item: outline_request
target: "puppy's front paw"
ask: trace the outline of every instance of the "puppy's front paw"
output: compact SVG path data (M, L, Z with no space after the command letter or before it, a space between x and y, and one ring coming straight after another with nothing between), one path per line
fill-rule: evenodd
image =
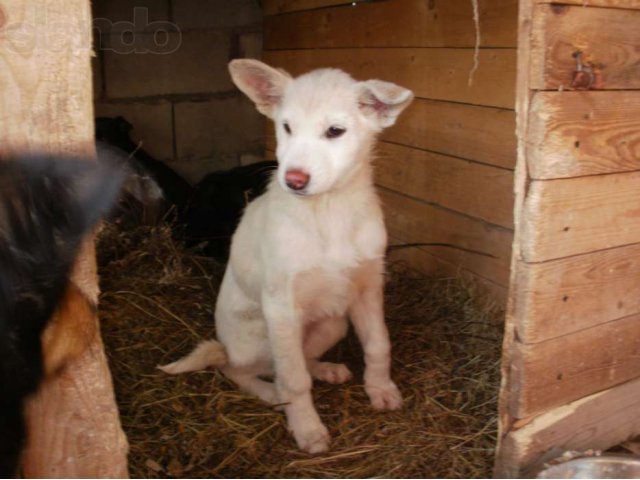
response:
M352 377L351 372L346 365L327 362L316 362L310 366L310 372L313 377L319 380L334 384L340 384L349 381Z
M297 444L300 449L312 454L320 453L328 451L330 438L327 428L321 423L319 423L311 428L307 427L299 428L292 431Z
M365 389L371 401L372 407L377 410L397 410L401 408L403 402L401 394L395 384L391 381L383 384L370 385L366 385Z

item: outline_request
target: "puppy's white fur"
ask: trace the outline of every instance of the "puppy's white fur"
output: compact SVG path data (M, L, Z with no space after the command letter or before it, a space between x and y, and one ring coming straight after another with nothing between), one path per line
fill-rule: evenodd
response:
M258 109L276 122L278 170L267 192L249 205L233 238L230 260L221 287L216 308L216 326L219 343L213 340L202 343L192 354L161 369L172 374L216 365L240 387L271 403L283 403L290 428L300 448L314 454L328 449L329 436L313 405L311 394L312 377L335 383L346 382L352 376L346 365L321 362L319 357L346 335L349 315L365 351L365 388L375 409L398 409L402 403L401 395L390 377L390 347L383 311L383 264L387 238L381 209L374 187L370 162L376 133L395 122L397 115L413 100L412 92L393 84L376 80L358 82L338 69L317 70L294 79L284 72L254 60L234 60L229 67L234 83L254 101ZM287 187L286 172L292 170L308 173L310 182L300 191ZM326 133L332 127L345 132L333 138ZM266 382L257 376L275 374L275 383Z

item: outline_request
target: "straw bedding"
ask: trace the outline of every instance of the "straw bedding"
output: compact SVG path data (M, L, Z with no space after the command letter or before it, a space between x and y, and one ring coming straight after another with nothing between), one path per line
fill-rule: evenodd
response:
M371 409L362 385L363 358L358 342L352 334L328 355L347 364L354 373L354 380L344 385L330 385L316 382L313 389L316 406L332 437L331 452L314 456L299 451L287 430L283 414L239 391L217 371L207 371L171 377L154 368L187 353L199 340L214 336L213 308L224 265L184 249L172 239L169 227L139 227L127 230L108 223L99 235L98 252L102 290L100 318L123 424L130 443L130 473L134 478L187 477L239 478L306 477L328 478L399 477L490 478L496 437L501 329L495 321L496 310L477 306L473 286L456 279L435 279L421 275L400 264L389 264L386 292L386 315L393 347L393 377L404 395L405 405L402 411L378 413Z

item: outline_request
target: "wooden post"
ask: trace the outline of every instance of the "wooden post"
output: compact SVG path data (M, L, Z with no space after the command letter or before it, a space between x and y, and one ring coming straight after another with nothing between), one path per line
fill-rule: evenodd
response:
M91 10L89 0L0 0L0 153L4 156L28 153L43 153L90 157L95 156L90 58L92 54ZM56 478L102 478L127 476L127 442L121 428L110 375L98 329L85 350L58 375L47 381L36 396L30 400L27 410L29 441L23 460L23 474L27 477ZM93 238L87 238L70 280L89 305L97 304L98 291ZM93 313L88 313L81 320L90 332L97 320Z

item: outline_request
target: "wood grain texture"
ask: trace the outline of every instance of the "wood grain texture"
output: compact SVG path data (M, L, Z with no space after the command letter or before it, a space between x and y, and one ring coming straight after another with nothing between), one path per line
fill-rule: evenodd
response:
M473 49L365 48L356 49L332 49L264 51L264 61L274 66L283 68L296 76L315 68L328 67L341 68L359 79L376 78L394 82L412 90L419 97L431 99L452 101L512 109L514 102L516 51L512 49L480 49L478 70L474 73L472 86L468 84L469 73L473 67Z
M69 365L62 374L47 382L29 403L27 410L30 441L24 460L23 474L25 478L127 478L127 441L121 430L118 412L109 400L113 400L113 387L102 343L98 334L97 339L81 357Z
M543 4L536 7L534 19L533 53L530 72L532 89L555 90L559 88L570 88L576 66L575 52L582 52L583 63L593 66L595 74L594 89L640 89L640 52L637 47L640 43L640 12L636 10L599 8L586 8L577 6L548 5Z
M533 98L531 112L528 147L529 151L529 170L532 178L547 179L627 171L640 170L640 91L592 91L588 92L537 92Z
M526 418L598 392L637 377L637 373L640 369L640 315L633 315L548 341L532 345L517 343L514 353L511 378L515 385L520 387L521 395L513 400L510 406L512 414L517 418Z
M85 0L51 0L46 2L3 0L0 5L0 20L3 24L0 34L0 157L37 153L89 157L95 157L91 70L91 18L90 3ZM29 430L29 440L24 458L24 473L26 477L59 478L123 477L127 475L127 441L121 429L110 377L99 336L96 335L88 348L66 367L63 374L52 378L30 402L27 411ZM96 304L98 288L92 238L86 238L70 279L89 303ZM82 319L76 318L69 323L84 321L87 331L96 331L95 318L92 312Z
M463 268L501 285L506 286L509 273L509 259L511 248L512 234L510 230L489 225L484 222L441 208L418 201L386 189L379 189L385 213L385 217L389 234L405 243L416 243L433 242L449 244L453 247L424 247L424 250L452 264L463 266ZM482 253L487 255L461 250L460 248Z
M375 164L376 180L378 184L424 201L437 204L479 219L508 228L512 228L512 207L513 201L511 189L513 182L513 171L493 167L462 160L456 158L389 143L381 142L378 146Z
M548 262L529 264L520 261L516 266L519 295L515 307L515 316L521 320L517 326L518 336L523 343L536 343L562 336L640 312L640 245L627 246Z
M578 5L584 7L605 7L627 9L640 9L640 0L562 0L561 4L574 5ZM538 0L538 3L545 3L549 4L556 3L561 3L554 0Z
M640 205L637 200L640 190L640 172L625 173L557 180L533 181L530 185L524 209L523 224L523 232L520 243L525 261L538 262L606 249L636 243L640 237Z
M299 12L291 15L266 17L264 28L266 49L377 47L475 47L475 30L472 4L467 0L454 0L426 2L422 0L394 0L384 2L362 3L356 6L344 5L333 8ZM517 0L490 0L479 2L479 16L482 47L516 47Z
M640 380L637 379L554 409L526 422L506 435L503 444L501 464L505 467L501 470L502 478L527 478L535 475L544 462L558 457L566 451L604 450L631 438L640 431L640 417L637 413L640 409Z
M339 5L350 5L354 0L264 0L263 7L265 15L272 15L304 10L314 9Z

